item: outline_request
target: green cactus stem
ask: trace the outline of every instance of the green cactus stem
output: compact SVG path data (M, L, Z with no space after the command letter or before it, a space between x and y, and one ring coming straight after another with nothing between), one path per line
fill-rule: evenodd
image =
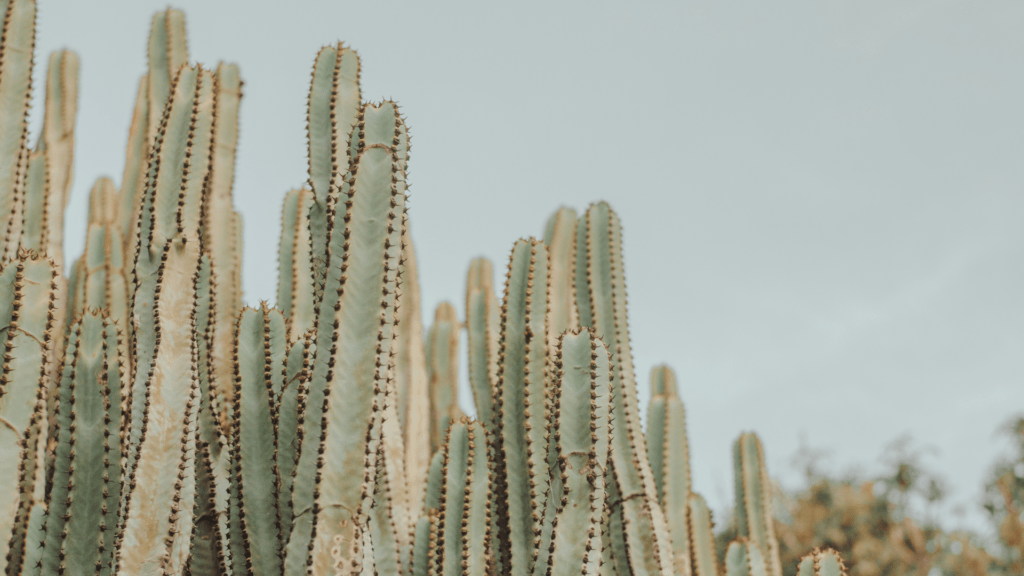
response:
M6 464L0 467L0 540L0 554L8 573L19 574L28 551L27 540L35 536L26 534L35 503L43 503L45 476L42 466L48 433L46 397L48 378L47 370L54 340L56 313L55 304L58 273L51 261L32 252L21 251L14 260L5 262L0 270L0 323L4 345L4 359L0 381L0 419L5 425L0 427L0 460Z
M331 235L329 267L318 320L317 349L304 420L305 433L293 490L294 522L286 553L285 574L323 573L339 562L358 568L362 556L360 538L370 536L365 527L371 508L387 372L392 361L396 297L405 203L405 176L396 150L384 144L367 145L352 164L352 177L338 206L346 210L334 217L336 228Z
M557 513L554 520L546 574L550 576L565 574L595 575L599 573L602 545L601 523L606 501L604 485L610 444L611 367L610 356L603 343L588 329L575 328L561 336L554 367L558 374L557 390L552 391L554 402L552 417L557 424L553 438L557 448L558 469L552 471L560 476Z
M575 296L574 268L576 253L576 239L577 215L574 209L562 207L551 216L545 227L544 241L549 251L549 273L550 281L549 312L550 316L548 338L551 346L555 348L562 333L579 325Z
M283 388L286 369L287 330L285 317L277 309L269 309L265 305L258 309L246 307L238 317L234 347L234 418L232 424L232 497L239 503L233 509L239 513L238 525L240 529L244 555L239 558L232 550L233 573L262 575L281 574L281 521L279 509L279 477L277 463L278 406L277 401Z
M672 541L675 571L678 575L686 572L684 567L691 564L689 525L690 465L685 410L678 396L675 374L668 366L655 366L651 374L651 398L648 410L647 443L648 456L658 493L659 500L665 515Z
M76 575L110 573L121 488L121 448L118 437L121 421L121 384L127 373L126 350L117 325L108 317L94 308L84 313L71 328L58 392L56 454L49 508L45 523L45 548L41 556L43 575L67 574Z
M3 15L3 35L0 41L0 213L5 219L4 238L0 253L4 260L10 260L17 256L21 222L21 198L28 161L27 136L35 35L36 0L6 0L0 4Z
M489 431L493 425L493 399L498 367L498 353L500 334L500 310L493 286L493 269L490 260L478 257L471 262L467 280L466 320L468 337L469 378L477 413L477 418Z
M769 576L781 576L782 572L778 543L774 534L771 485L765 465L763 446L755 433L742 433L733 445L736 523L740 535L747 538L759 548L766 564Z
M278 450L277 463L281 486L278 505L281 517L281 532L284 539L291 533L293 513L292 504L292 485L303 437L301 423L304 415L310 375L310 367L315 351L314 347L315 332L309 331L289 348L284 387L277 399L278 411L278 427L277 442Z
M797 572L797 576L847 576L846 568L839 554L835 551L831 549L815 549L812 553L804 556L798 566Z
M726 554L725 561L726 576L768 576L767 568L762 554L758 546L744 537L740 537L729 544Z
M502 309L499 377L495 391L494 478L496 531L502 548L498 561L514 576L532 575L539 552L549 485L547 454L550 422L548 418L546 389L548 353L545 337L547 330L547 251L542 242L532 239L516 241L510 260Z
M616 369L613 373L613 424L612 465L616 486L609 486L609 492L613 509L611 535L616 565L621 572L628 566L633 575L670 574L673 570L671 538L660 506L640 424L635 377L629 338L625 281L622 259L622 232L618 217L605 202L590 206L577 223L576 258L575 268L577 309L581 326L591 327L612 352L612 362Z
M694 576L718 576L719 572L712 518L711 513L703 497L691 492L689 496L688 516L690 541L689 546L692 564L690 573Z
M447 434L448 425L464 416L458 404L458 369L460 324L454 307L449 302L442 302L436 310L434 323L427 334L426 345L427 364L430 395L431 426L430 435L432 453L440 448Z
M61 50L51 54L48 65L45 95L45 108L43 129L35 151L46 155L48 190L46 196L45 237L42 251L52 259L59 270L63 270L63 246L64 214L68 201L73 176L74 144L74 133L77 111L79 60L76 54L68 50Z
M488 485L489 475L487 459L486 434L481 424L464 417L452 423L442 449L444 461L440 495L440 513L436 540L433 573L442 576L485 576L488 572L491 554L490 549Z
M314 200L309 213L309 222L315 302L321 301L328 271L330 238L329 234L331 215L337 208L332 205L338 201L337 190L341 189L354 158L349 156L350 148L348 144L352 127L356 122L361 100L359 81L360 67L358 53L340 44L321 48L315 60L308 103L307 126L308 133L309 187L313 192Z
M308 219L309 210L313 200L312 191L303 188L290 191L286 194L282 214L282 231L278 258L279 266L279 279L277 297L277 306L289 319L290 341L295 342L314 326L313 279L310 260L311 250Z

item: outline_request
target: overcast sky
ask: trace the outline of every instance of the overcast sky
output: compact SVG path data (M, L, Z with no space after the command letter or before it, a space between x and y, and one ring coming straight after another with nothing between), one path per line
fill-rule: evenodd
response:
M289 2L176 1L187 13L190 59L212 65L221 60L237 62L245 82L234 199L245 220L245 300L275 300L277 247L283 194L306 181L305 108L312 60L320 46L342 39L361 53L364 99L393 98L403 105L413 135L410 211L427 320L441 300L462 303L467 263L484 254L503 270L515 238L541 234L546 217L563 203L581 210L594 200L609 200L623 220L631 330L643 406L650 366L665 361L676 369L688 411L694 483L718 511L731 503L730 443L743 430L756 429L766 444L769 472L794 487L800 478L789 463L803 435L812 446L831 449L834 471L857 465L872 471L885 445L905 432L939 452L925 460L950 480L953 500L973 508L986 467L1004 446L992 434L999 423L1024 408L1024 112L1024 2L932 0L737 2ZM67 222L67 254L77 256L83 246L87 189L102 174L120 183L126 139L151 16L165 1L39 0L36 63L59 47L71 47L82 57L75 181ZM37 87L32 129L42 124ZM43 66L37 66L34 87L43 86Z

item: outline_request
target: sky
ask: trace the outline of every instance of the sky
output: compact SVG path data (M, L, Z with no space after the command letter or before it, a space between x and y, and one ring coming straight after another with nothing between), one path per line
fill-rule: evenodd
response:
M802 443L828 450L830 470L875 473L885 446L908 433L927 454L924 461L950 483L947 525L982 527L976 504L987 467L1007 446L994 433L1001 422L1024 410L1024 118L1023 3L1015 0L792 0L784 3L720 2L288 2L189 0L172 4L186 11L191 61L238 63L245 83L234 195L245 222L244 290L247 302L275 301L277 247L283 195L306 180L305 107L313 58L321 46L341 40L360 52L363 99L393 98L403 106L412 135L409 208L427 326L437 304L447 299L461 308L468 262L482 254L503 270L515 239L542 234L546 218L562 204L583 211L590 202L607 199L622 219L631 334L642 407L647 404L649 368L662 362L674 367L687 411L694 486L721 515L731 503L731 443L743 430L757 430L765 444L769 472L790 487L802 480L790 460ZM145 70L149 18L168 4L147 0L39 1L32 129L41 127L40 91L47 54L65 46L78 52L81 62L75 177L65 231L68 260L83 250L88 189L100 175L120 180L137 81Z

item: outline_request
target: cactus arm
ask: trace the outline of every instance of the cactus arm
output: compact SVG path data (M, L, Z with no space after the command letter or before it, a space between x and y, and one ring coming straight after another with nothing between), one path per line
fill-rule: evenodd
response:
M0 42L0 212L6 220L4 241L0 249L0 256L10 260L16 256L21 223L20 208L20 196L27 167L27 136L35 35L36 0L4 0L0 5L3 15L3 33Z
M435 314L435 321L427 336L426 350L430 397L431 427L430 434L431 452L438 450L447 434L447 426L464 415L458 405L458 367L459 323L455 309L449 302L443 302L438 307Z
M315 573L339 562L355 562L346 543L357 542L355 528L364 526L373 497L371 486L375 473L386 372L393 352L394 311L405 202L404 172L399 171L396 153L384 145L367 146L353 165L353 178L344 203L346 214L335 221L339 228L332 233L331 264L320 311L317 353L304 422L306 430L292 498L296 516L287 551L286 574L303 572L308 558ZM340 538L342 559L332 559L335 537Z
M77 110L79 58L76 54L68 50L61 50L50 55L45 94L45 109L43 131L36 151L44 152L47 158L48 186L50 193L46 196L47 212L44 245L44 251L55 263L59 270L63 270L63 245L64 213L69 197L73 173L74 141L74 132Z
M767 576L768 572L762 555L758 546L745 538L741 537L730 543L726 553L725 562L726 576Z
M489 473L485 456L486 452L485 433L481 423L462 418L452 423L441 451L444 458L443 478L439 504L441 510L434 561L434 573L443 576L485 576L487 568L489 555L487 551L490 536L487 527L487 485Z
M213 469L214 464L210 457L209 446L199 440L196 470L196 490L197 494L194 511L195 521L192 537L192 546L188 563L189 568L188 573L220 576L227 573L227 559L224 554L224 547L219 523L216 498L216 482Z
M134 403L142 406L135 466L129 469L128 494L124 508L121 536L115 562L116 570L132 574L180 573L184 568L192 526L195 492L196 435L198 426L199 390L195 326L196 282L199 265L198 241L194 238L189 242L171 241L166 246L164 263L158 271L153 311L155 350L149 353L152 368L137 372L144 381L133 391Z
M579 325L576 309L574 267L576 247L576 213L573 209L562 207L549 220L546 229L544 241L549 250L550 258L549 264L550 286L549 330L548 337L551 347L557 346L558 339L562 333Z
M401 491L392 489L390 477L393 472L394 462L388 462L389 455L387 450L383 448L384 439L386 432L382 430L382 441L374 487L374 501L370 511L369 521L367 530L372 541L373 563L377 573L397 575L403 573L402 566L399 520L394 511L402 505L396 503L397 498L401 498Z
M672 540L673 552L676 573L682 573L691 562L691 556L688 514L689 510L688 499L690 492L689 450L685 422L685 410L678 396L674 374L668 366L656 366L651 373L651 399L648 411L647 442L648 455L660 503L664 512Z
M147 96L149 100L148 108L151 112L148 119L147 141L152 142L159 129L160 113L164 108L173 90L173 81L180 68L188 63L188 54L186 40L184 15L180 10L169 9L154 15L148 44L148 63L149 67Z
M280 518L278 505L277 432L277 416L274 387L280 388L280 381L284 376L284 350L287 340L284 316L278 311L264 308L247 308L242 311L237 324L234 353L234 404L236 408L232 425L234 475L236 479L244 553L244 557L233 557L234 573L273 574L280 573Z
M740 534L749 538L754 545L758 547L764 557L771 576L780 576L782 573L778 542L775 537L771 507L771 488L764 461L763 446L755 433L743 433L734 444L734 459L736 483L736 509L737 524Z
M428 576L428 566L432 566L431 559L433 548L431 544L431 529L433 523L431 517L427 515L423 515L418 520L415 526L414 541L412 559L411 565L409 573L413 576Z
M619 492L623 526L626 533L631 568L636 575L652 573L668 574L673 570L671 558L672 546L664 515L659 504L639 418L636 386L629 340L624 273L622 264L621 228L617 216L605 202L590 206L577 225L576 293L581 325L592 327L607 345L612 354L612 361L617 368L613 374L613 387L616 391L613 404L613 428L618 431L613 438L612 463ZM586 280L581 283L580 270L585 272Z
M21 210L20 238L12 241L18 242L21 249L31 250L41 253L45 253L48 225L48 218L51 201L47 162L47 155L40 151L30 151L28 155L27 170Z
M691 493L689 497L689 508L688 512L691 560L691 575L696 576L715 576L719 574L711 514L704 499L697 494Z
M797 572L797 576L846 576L846 568L839 554L835 551L831 549L815 549L813 552L803 557L798 566Z
M149 86L148 73L140 79L127 142L126 160L119 193L117 216L117 224L126 249L131 248L129 242L134 236L134 228L138 223L138 209L142 203L142 196L145 190L148 157L150 152L149 141L147 137L150 112L148 92Z
M400 270L399 301L395 343L395 377L397 410L404 440L405 452L404 456L408 502L412 505L422 502L431 458L430 443L429 382L427 372L423 325L416 255L409 231L407 221L403 232L402 243L403 249Z
M493 404L494 386L497 379L497 357L500 334L500 312L493 286L493 274L491 262L485 258L477 258L471 263L467 281L466 319L468 336L469 377L476 407L478 420L489 430L493 427Z
M221 63L213 74L214 85L213 120L209 181L202 212L202 246L210 253L216 285L213 328L211 346L212 378L217 394L228 396L226 388L232 380L232 350L236 315L242 304L241 293L242 289L241 270L242 246L240 234L240 219L232 206L232 192L238 136L238 121L242 82L236 65Z
M302 441L301 423L305 408L314 333L308 332L292 345L288 354L284 387L278 399L278 435L277 439L278 451L277 461L278 471L282 486L279 495L278 505L281 516L281 533L285 539L291 530L293 513L292 504L292 483Z
M408 572L408 564L411 554L414 511L414 504L409 500L407 476L404 458L406 453L398 415L395 370L392 365L387 383L385 405L382 426L380 473L386 489L382 494L386 499L388 506L386 510L389 523L394 532L393 540L397 550L400 568L399 572L404 574ZM389 546L380 546L381 539L374 538L375 550L378 560L389 553Z
M558 448L558 469L551 472L559 475L565 488L560 499L545 573L551 576L566 574L598 575L602 552L601 526L605 503L604 480L610 441L611 367L609 354L603 343L588 329L576 329L562 335L557 348L557 359L553 367L559 372L553 418L557 423L555 438Z
M532 573L542 532L542 518L548 497L547 444L548 426L545 385L547 365L547 250L541 242L529 239L517 241L511 254L502 312L502 343L499 355L500 366L495 401L496 458L494 464L498 539L504 548L498 561L516 576Z
M334 191L342 187L345 176L354 158L349 158L347 143L360 106L361 97L359 83L360 64L357 52L339 45L324 47L317 56L314 66L308 105L307 126L308 132L309 186L315 196L309 214L309 222L311 241L311 259L314 278L314 292L317 302L322 297L329 259L329 231Z
M48 378L47 371L54 340L56 311L57 273L51 260L23 251L15 260L7 262L0 273L0 335L4 342L4 364L0 382L0 419L5 425L0 428L0 460L8 464L0 467L0 550L0 558L6 558L6 567L10 573L19 573L26 550L26 529L35 502L42 502L45 477L41 457L47 445L48 432L46 394Z
M314 323L313 278L310 263L311 249L308 222L307 218L312 201L312 192L307 189L297 189L289 192L286 196L282 221L282 232L279 256L278 306L290 320L290 338L294 342L301 338L305 332L313 328Z

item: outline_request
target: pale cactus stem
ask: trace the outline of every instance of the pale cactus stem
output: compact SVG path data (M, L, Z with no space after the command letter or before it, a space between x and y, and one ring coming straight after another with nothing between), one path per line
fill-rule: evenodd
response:
M549 251L549 273L550 281L549 326L548 337L551 347L556 346L559 338L563 332L580 326L576 307L574 267L576 252L576 231L577 215L574 209L562 207L550 217L545 228L544 241Z
M486 432L480 423L464 417L452 423L441 450L444 460L439 501L440 513L434 549L432 573L441 576L484 576L489 573L490 550L488 486L489 476L487 457Z
M419 517L415 526L413 551L409 574L413 576L428 576L429 570L433 565L431 558L433 551L433 545L431 541L431 532L432 526L436 524L436 515L433 523L431 515L424 515Z
M815 549L812 553L804 556L798 566L797 572L797 576L846 576L847 573L846 568L839 554L835 551L831 549Z
M395 377L396 371L393 363L387 383L382 428L381 452L378 475L378 491L374 507L374 515L378 520L376 525L383 536L378 538L375 531L373 539L375 555L379 559L390 561L392 544L398 561L398 570L402 573L407 573L411 556L413 523L418 514L419 500L413 501L409 498L405 457L406 451L398 414L398 407Z
M2 31L0 35L0 216L4 219L3 244L0 248L0 255L5 260L17 258L22 220L21 214L28 159L27 137L35 36L36 0L5 0L0 3L0 12L3 16Z
M689 499L688 515L689 525L691 560L691 575L696 576L719 576L718 561L711 513L704 499L700 495L691 492Z
M77 575L110 574L119 499L121 491L121 449L118 437L121 421L121 385L127 373L126 349L118 327L106 314L93 308L83 313L71 328L58 389L55 461L49 507L45 522L45 543L41 559L41 574L64 574Z
M0 461L5 463L0 469L0 554L7 573L20 574L27 554L31 552L29 545L38 545L39 535L26 532L36 504L44 504L45 473L43 467L45 449L48 444L47 402L48 370L58 318L55 306L58 272L50 260L33 252L21 251L15 259L4 262L0 269L0 326L4 326L4 362L0 382L0 419L6 424L0 428Z
M403 565L398 522L394 512L400 505L395 501L402 496L398 490L392 490L390 475L394 470L389 461L388 451L382 446L387 432L386 426L382 431L382 442L378 457L378 464L373 488L374 492L374 499L371 507L366 531L372 543L373 561L374 570L378 574L402 574ZM386 413L384 417L385 422L389 419Z
M532 239L517 240L511 253L501 314L501 342L499 356L499 372L494 401L495 418L492 467L495 510L492 519L501 549L495 552L498 564L515 576L531 575L538 559L549 493L548 442L551 423L548 417L546 384L548 364L547 327L547 250L542 242Z
M304 188L290 191L286 194L282 214L282 230L278 260L279 278L277 296L277 306L289 319L290 341L297 342L315 325L313 277L310 260L311 252L308 217L314 194L309 190Z
M658 501L657 491L647 454L645 439L641 430L636 387L629 336L625 280L622 259L622 232L618 217L605 202L601 202L590 206L577 223L576 256L575 268L577 308L581 325L592 328L606 344L612 355L613 371L613 421L612 468L615 476L608 481L618 485L609 489L609 494L619 493L611 501L611 536L616 565L622 570L627 565L634 575L673 574L672 547L664 514Z
M557 383L552 391L553 403L551 418L556 422L557 467L551 471L560 478L557 506L545 575L552 576L567 574L598 575L601 562L602 538L601 524L607 497L604 487L605 472L609 462L611 387L612 366L607 348L589 329L575 328L561 336L553 366L557 374Z
M307 124L308 138L309 187L314 193L313 203L308 214L311 243L311 268L313 272L315 301L320 304L328 272L331 218L337 209L333 203L345 200L338 198L338 192L347 180L347 173L355 157L350 157L349 138L360 108L361 96L359 82L360 64L357 52L339 44L322 48L315 60L308 102Z
M741 536L729 544L725 558L725 576L766 576L770 575L759 547L747 538Z
M767 473L762 443L755 433L750 432L741 434L734 444L733 449L736 523L739 534L749 539L751 543L759 548L766 565L769 576L781 576L782 572L778 541L775 536L772 509L772 490L770 480Z
M500 336L500 309L494 289L492 264L487 258L476 258L471 262L467 280L466 320L468 339L469 378L477 413L477 418L489 432L493 429L493 402L495 382L497 381L499 340Z
M202 215L202 247L211 255L214 287L214 318L211 344L212 376L215 394L230 399L227 389L232 379L232 350L236 316L243 305L242 294L241 263L242 257L241 218L233 208L232 193L238 135L239 106L242 94L242 84L237 65L221 63L215 71L214 120L211 168ZM219 416L224 421L223 411Z
M691 488L690 468L685 409L678 395L675 373L667 365L653 367L651 375L651 398L648 410L647 441L648 455L661 506L664 511L673 547L673 558L676 574L686 574L691 564L691 555L688 514L689 510L688 500Z
M291 345L288 354L284 387L277 400L278 410L278 433L277 437L278 449L277 463L281 485L278 505L281 515L281 531L283 540L287 538L291 531L293 514L292 503L292 484L303 436L301 425L304 414L308 389L311 363L315 352L314 346L315 332L309 331L296 342Z
M427 366L430 395L430 448L431 454L440 448L447 434L448 425L464 416L458 404L458 369L460 324L454 306L447 302L442 302L436 310L434 322L427 334L426 346Z
M79 60L76 54L68 50L53 52L49 59L45 93L45 108L43 130L35 150L46 155L48 190L46 200L43 251L52 259L59 270L63 270L63 246L64 214L68 201L73 176L75 123L77 114L77 105L79 69Z
M366 551L361 539L370 537L366 525L372 504L386 383L393 356L395 313L405 205L405 176L397 151L384 143L366 146L352 165L351 178L337 206L345 210L332 218L335 227L330 236L330 264L319 312L316 354L304 420L304 437L293 490L294 519L285 559L285 574L324 573L340 563L358 569Z

